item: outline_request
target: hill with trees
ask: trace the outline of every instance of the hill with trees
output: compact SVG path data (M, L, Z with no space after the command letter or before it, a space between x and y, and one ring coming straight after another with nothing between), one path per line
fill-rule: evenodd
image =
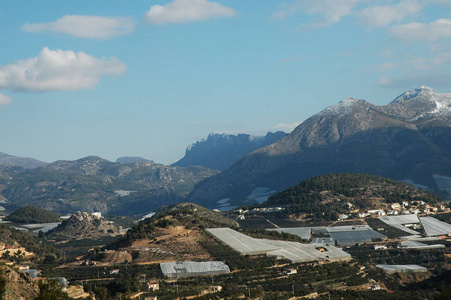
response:
M441 201L440 197L402 182L374 175L364 174L342 173L344 174L333 174L317 176L303 181L299 184L269 197L268 201L259 206L263 207L278 206L284 206L284 216L303 213L311 215L316 219L336 220L338 214L350 212L350 205L352 205L353 210L357 209L362 210L380 207L385 204L400 203L407 201L417 200L432 204Z
M25 206L18 209L7 217L7 220L18 223L49 223L56 222L60 221L60 215L56 213L34 206Z

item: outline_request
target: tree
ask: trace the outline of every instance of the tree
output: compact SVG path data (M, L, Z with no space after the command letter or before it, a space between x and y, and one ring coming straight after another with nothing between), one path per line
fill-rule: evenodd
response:
M67 293L63 292L58 280L56 279L52 279L46 282L42 281L39 281L38 285L40 291L38 297L34 300L68 300L69 298L67 295Z
M2 300L4 299L4 295L6 291L7 287L7 280L5 276L3 270L0 274L0 300Z
M96 295L96 299L101 300L107 300L108 298L108 291L105 287L101 286L103 287L96 287L94 291L95 297Z

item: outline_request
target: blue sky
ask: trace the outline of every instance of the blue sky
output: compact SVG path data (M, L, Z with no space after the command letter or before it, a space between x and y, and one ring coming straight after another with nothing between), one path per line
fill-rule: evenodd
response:
M214 132L263 134L268 131L283 130L289 131L308 117L348 96L366 100L379 105L386 104L403 92L421 85L427 85L439 92L451 92L451 0L404 0L400 1L340 0L244 0L100 1L48 1L0 0L0 33L3 41L0 50L0 125L1 152L19 156L29 156L49 162L62 159L71 160L90 155L97 155L113 161L119 156L141 156L168 165L183 157L186 146Z

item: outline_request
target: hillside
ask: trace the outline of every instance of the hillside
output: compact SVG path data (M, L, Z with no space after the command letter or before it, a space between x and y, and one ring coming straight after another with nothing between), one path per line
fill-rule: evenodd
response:
M258 187L263 187L269 190L282 190L314 176L335 173L367 173L387 177L398 180L407 180L445 195L449 186L438 186L435 178L451 178L451 94L439 94L426 87L421 87L412 91L408 91L386 106L377 106L363 100L348 98L335 105L327 108L306 120L288 135L275 143L248 154L222 173L207 179L197 185L187 200L209 207L216 207L219 200L229 198L232 205L238 205Z
M55 248L54 246L43 242L30 232L19 231L4 225L0 225L0 249L3 252L9 251L9 255L5 256L5 252L2 256L7 260L18 262L20 262L31 258L29 257L24 257L24 253L26 252L30 253L34 262L42 262L48 260L54 261L63 257L63 253ZM22 249L21 252L15 251Z
M127 232L126 239L130 242L144 238L153 238L158 235L159 230L172 226L182 226L189 229L196 230L202 230L206 228L225 227L236 227L237 223L236 222L224 217L219 212L214 212L203 207L192 203L181 203L172 205L166 208L163 208L150 218L141 221Z
M37 160L32 158L15 156L0 152L0 165L4 165L11 166L19 167L27 169L31 169L47 165L48 163Z
M220 227L236 227L238 223L224 217L219 212L214 212L192 203L180 203L160 210L152 217L139 222L131 228L123 239L113 245L108 246L108 250L114 248L131 253L134 258L133 263L143 263L164 261L185 260L208 260L212 257L208 250L202 244L213 241L212 237L205 232L205 228Z
M230 134L224 134L212 133L205 139L198 141L187 148L184 157L172 165L175 166L190 166L194 165L203 166L211 169L224 170L228 168L240 158L253 151L271 144L286 136L285 132L279 131L274 133L269 132L264 136L254 136L247 134L240 134L236 135Z
M60 219L60 215L56 213L48 211L38 207L32 206L25 206L18 209L11 214L7 216L7 220L18 223L47 223L58 222Z
M49 210L64 213L81 210L90 212L97 211L104 213L131 214L147 213L158 208L181 200L193 188L194 184L218 172L201 167L174 167L153 163L148 161L130 164L113 163L99 157L92 156L73 161L58 161L45 166L33 169L20 169L3 168L0 173L0 187L2 198L6 204L25 205L34 205Z
M408 201L417 200L432 204L441 200L438 196L414 187L414 186L390 179L373 175L363 174L351 174L334 174L318 176L305 180L299 184L269 197L268 201L263 204L262 207L279 206L284 207L283 216L287 217L292 214L306 214L311 216L315 219L319 219L336 220L338 215L342 213L348 213L352 210L357 210L363 211L370 208L380 208L387 204L398 203L402 204L403 201ZM352 209L348 205L352 204Z
M92 239L96 239L103 236L108 236L116 234L119 234L119 228L113 224L113 222L96 217L85 212L81 212L79 211L68 219L64 221L52 230L47 233L46 235L48 239Z
M9 300L22 300L35 299L38 295L38 291L39 291L37 283L32 281L29 277L19 273L11 267L5 266L0 266L0 299Z

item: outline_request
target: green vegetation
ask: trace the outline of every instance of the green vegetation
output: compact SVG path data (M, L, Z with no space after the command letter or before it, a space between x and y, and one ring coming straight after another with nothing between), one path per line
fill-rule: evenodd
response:
M52 245L44 242L39 239L35 236L28 232L21 231L8 227L4 225L0 225L0 240L7 245L13 245L17 243L24 247L27 251L35 253L36 257L33 259L37 262L44 263L54 263L62 260L65 256L63 252L58 250ZM10 256L6 259L13 261L20 262L22 258L22 255L18 255Z
M12 179L3 181L2 195L15 205L34 205L44 207L52 207L54 211L65 213L77 211L100 211L109 213L130 215L153 211L164 205L171 204L180 200L192 190L193 186L198 182L219 172L201 167L173 167L157 164L145 163L124 165L107 161L97 157L88 157L73 161L58 161L41 168L31 169L6 169L3 174ZM120 190L131 192L122 196L116 192Z
M156 228L165 228L168 226L184 226L189 229L197 229L202 230L207 228L222 227L237 227L237 223L224 217L219 213L214 212L196 204L188 203L181 203L160 209L152 218L150 218L140 221L131 228L127 233L123 242L129 243L136 240L147 238L156 238Z
M7 220L18 223L51 223L60 221L60 215L56 213L34 206L25 206L18 209L7 217Z
M345 249L355 260L364 265L389 264L418 264L425 267L434 268L442 264L449 263L449 259L444 255L451 253L451 249L449 247L451 243L448 242L447 248L439 249L404 249L392 248L384 250L375 251L372 245L353 246L349 248ZM390 247L396 247L395 243Z
M39 292L40 291L38 296L35 300L67 300L71 299L67 296L67 293L63 292L61 286L60 288L58 280L54 279L50 280L46 281L48 282L40 281L38 284L39 288Z
M6 291L7 287L7 280L5 276L4 277L4 272L2 269L0 272L0 300L2 300L4 299L4 295Z
M382 204L397 203L404 201L421 200L427 203L433 204L441 200L438 196L418 189L411 185L390 179L373 175L344 173L346 174L334 174L318 176L304 181L299 184L272 196L262 205L255 205L264 207L277 206L284 206L286 210L278 217L285 218L292 214L304 213L310 215L313 220L336 220L338 215L344 213L349 213L349 208L347 202L351 203L354 207L362 210L377 207Z

